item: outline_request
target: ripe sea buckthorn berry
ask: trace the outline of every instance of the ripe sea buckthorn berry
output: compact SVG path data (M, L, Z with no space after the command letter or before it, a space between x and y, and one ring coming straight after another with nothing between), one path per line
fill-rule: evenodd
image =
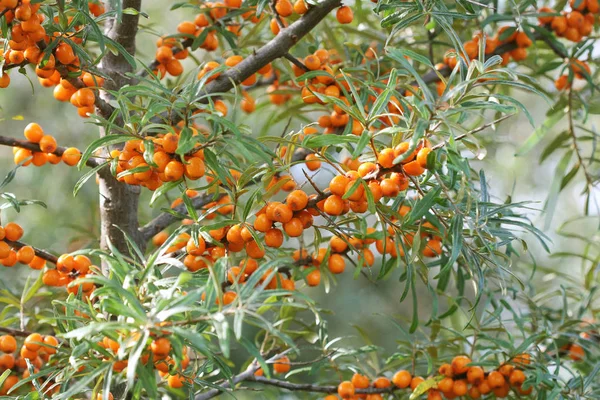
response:
M30 246L24 246L17 251L17 261L23 264L28 264L33 260L35 256L35 252L34 249Z
M355 394L355 388L351 381L342 381L338 386L338 390L337 388L338 395L344 399L348 399L352 398Z
M320 285L321 275L320 270L316 269L307 274L306 279L308 285L314 287Z
M453 384L452 393L457 396L463 396L467 394L468 390L467 382L464 380L455 380Z
M418 151L416 160L418 163L422 168L426 168L427 166L427 160L428 156L431 151L431 148L425 147Z
M65 150L62 155L62 161L66 164L70 166L74 166L75 165L79 162L81 158L81 154L79 150L77 148L71 147L66 149Z
M467 379L470 384L478 385L480 383L484 380L485 376L484 371L481 367L475 366L468 368L467 375Z
M23 235L24 231L22 227L18 224L13 222L10 222L4 226L5 238L10 241L18 241Z
M56 352L56 347L58 347L59 343L57 339L53 336L45 336L43 340L44 345L43 350L48 354L55 354Z
M304 0L296 0L293 7L294 11L295 12L300 15L301 15L305 14L308 10L308 7Z
M446 364L443 364L439 367L438 372L441 375L451 378L454 376L454 372L451 364L450 364L444 363Z
M32 269L36 270L40 270L44 268L46 264L46 260L43 259L43 258L36 256L34 256L33 260L29 263L29 267Z
M184 166L180 161L173 160L166 165L164 173L167 180L170 181L177 181L183 177L185 170Z
M44 136L44 132L40 125L36 123L30 123L25 127L24 131L24 135L27 140L31 142L38 143L39 143L43 136Z
M453 358L452 363L451 362L453 373L456 375L467 373L468 369L469 369L468 364L471 363L471 359L469 357L460 355Z
M167 379L168 386L175 389L184 387L183 386L186 381L185 377L179 374L175 374L177 375L169 375Z
M498 369L499 372L504 376L508 378L511 374L514 369L514 366L510 364L502 364Z
M393 161L395 157L394 152L394 150L390 148L385 148L379 153L377 161L378 161L379 165L380 165L385 168L391 168L394 166Z
M292 219L283 225L284 229L284 230L288 236L293 237L297 237L301 236L304 229L304 225L302 221L298 218L292 218Z
M284 240L283 234L281 230L277 228L272 228L265 232L265 245L269 247L278 248L283 244L283 240Z
M573 344L569 346L569 358L575 361L580 361L584 359L585 357L585 351L583 347L577 344Z
M277 0L275 4L275 9L278 15L285 17L292 15L293 11L293 6L290 1L291 0Z
M14 156L14 160L15 164L20 164L24 166L27 166L31 164L32 160L32 156L33 156L31 151L23 148L19 148L15 153Z
M289 222L293 217L293 211L289 205L279 203L274 205L270 211L267 211L267 216L274 221L284 223Z
M487 377L487 381L491 389L494 389L502 387L505 383L506 382L505 378L500 372L496 371L491 371Z
M4 335L0 337L0 351L1 351L5 353L14 353L16 350L17 346L17 342L13 335Z
M515 370L510 374L509 381L510 385L519 387L523 384L526 378L526 377L523 371L519 370Z
M353 13L352 9L348 6L341 6L336 12L336 17L339 23L344 24L348 24L352 22L353 20Z
M43 337L38 333L33 333L26 337L26 338L24 342L24 346L29 350L33 352L37 352L41 347L41 343L43 343Z
M328 261L328 267L330 271L334 274L338 274L342 273L345 269L345 261L343 257L341 255L337 254L331 254Z
M290 361L290 360L287 356L283 356L280 358L274 363L273 368L274 372L278 374L283 374L289 372L291 368Z
M307 207L308 201L308 195L304 191L300 190L294 190L287 195L286 202L287 206L293 211L298 211L302 210Z
M400 370L393 375L392 381L396 387L401 388L406 388L410 386L411 384L412 379L412 375L408 371L404 370Z
M321 68L321 61L317 56L313 55L308 55L304 60L304 64L308 69L312 71L317 70Z
M96 400L104 400L104 394L101 392L97 394ZM114 396L109 391L108 396L108 400L114 400Z
M330 181L329 188L332 194L339 196L343 196L345 193L347 184L351 181L350 180L349 178L343 175L340 175L336 176Z
M351 382L354 386L355 388L364 389L369 387L370 381L366 376L356 373L352 376Z
M367 163L364 163L359 166L357 171L360 177L364 177L375 172L377 170L377 166L375 163L369 162L365 162Z
M425 381L422 377L416 376L417 377L413 377L410 383L410 388L414 391L419 385Z
M438 389L444 393L444 394L448 393L451 393L453 389L454 381L452 378L446 377L439 381L437 385Z
M325 201L323 207L325 212L330 215L341 215L344 210L344 201L339 195L335 195L335 194L328 197Z

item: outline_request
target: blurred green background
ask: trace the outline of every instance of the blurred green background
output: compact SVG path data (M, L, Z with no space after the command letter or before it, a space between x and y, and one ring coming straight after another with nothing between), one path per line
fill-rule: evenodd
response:
M23 241L52 251L57 254L97 244L99 231L98 198L97 186L92 178L74 199L72 190L83 171L60 164L53 166L19 168L15 180L4 189L22 199L38 199L46 202L48 209L37 206L26 206L18 214L12 209L2 210L2 223L15 220L26 229ZM323 287L306 290L322 307L333 311L326 315L331 337L347 336L345 343L365 344L352 325L360 325L375 344L392 351L398 334L385 316L393 316L409 322L412 308L410 298L402 303L398 302L403 285L398 284L399 270L384 281L372 282L362 277L355 279L350 271L339 276L338 283L326 294ZM472 163L475 169L485 169L491 193L500 202L510 195L514 201L532 200L536 202L533 206L542 209L554 176L554 171L560 155L553 155L541 166L538 162L542 146L521 157L515 157L516 151L533 130L524 115L520 114L502 123L496 131L489 129L479 135L488 143L487 154L479 161ZM28 73L33 85L13 70L11 87L0 91L0 130L2 135L23 139L23 128L30 122L38 122L48 134L55 135L60 146L73 146L83 149L99 135L96 126L77 116L76 110L70 105L53 100L52 89L41 88L33 72ZM577 179L560 194L551 226L544 227L544 213L531 210L530 216L534 223L552 238L552 249L580 249L581 243L570 241L554 233L563 222L583 214L582 179ZM163 1L144 1L144 10L150 18L141 20L144 28L138 39L138 59L152 61L155 48L156 32L163 34L173 33L177 23L189 17L189 12L183 9L170 12L168 18L164 18L165 9ZM521 92L515 94L531 113L537 125L542 123L549 105L536 96ZM0 285L18 293L23 283L23 276L33 273L26 267L17 265L10 271L3 271ZM577 273L577 265L566 265L561 261L549 258L534 239L529 238L529 251L539 264L558 269L572 268ZM248 125L256 132L264 131L264 113L278 112L272 107L268 107L247 117L238 111L232 113L233 118ZM14 166L11 149L3 146L0 150L0 175L5 176ZM144 190L140 218L145 221L168 203L160 201L152 210L148 206L148 191ZM578 225L579 233L598 236L597 220L589 220ZM428 315L431 305L424 291L418 306L422 315ZM286 120L270 127L271 134L280 135ZM540 277L540 285L549 285L549 275ZM540 82L544 88L552 90L552 81ZM567 121L562 121L552 129L558 133ZM589 119L590 126L600 122L596 115ZM523 262L530 262L530 255L523 251ZM201 50L195 55L201 60L207 59ZM265 95L257 97L257 103L267 102Z

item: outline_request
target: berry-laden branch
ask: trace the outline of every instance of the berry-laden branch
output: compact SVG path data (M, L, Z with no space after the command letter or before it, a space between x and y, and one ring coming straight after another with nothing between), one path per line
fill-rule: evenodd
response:
M33 332L28 331L13 329L12 328L0 327L0 332L2 332L13 336L22 337L26 337L30 336Z
M216 79L208 84L202 92L204 96L201 101L208 102L211 94L222 93L228 92L237 84L242 82L254 74L259 70L271 62L279 58L286 56L291 48L314 28L333 10L341 4L341 0L326 0L310 8L308 12L295 22L286 28L281 30L277 36L243 60L233 68L223 73ZM173 126L182 120L182 116L177 113L166 116Z
M14 248L20 249L20 248L28 246L34 249L35 255L51 263L56 264L58 260L56 256L45 250L34 247L22 242L18 241L10 241L5 239L4 241L9 245Z
M323 385L307 384L297 384L286 381L266 378L263 376L257 376L253 375L246 380L252 381L266 385L273 386L293 391L303 391L319 393L338 393L338 387L331 385L321 386ZM377 394L390 393L400 388L394 387L377 388L373 387L372 388L358 389L354 390L356 394Z
M40 145L29 141L16 139L9 137L4 136L0 136L0 145L23 148L29 150L33 152L41 152ZM86 165L92 168L97 167L103 163L99 160L94 158L90 158L86 163ZM56 150L51 153L61 157L67 148L63 147L57 147Z

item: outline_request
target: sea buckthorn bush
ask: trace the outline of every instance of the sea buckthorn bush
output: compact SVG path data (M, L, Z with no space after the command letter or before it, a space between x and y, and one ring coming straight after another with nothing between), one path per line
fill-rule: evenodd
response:
M599 281L598 174L598 0L515 2L376 0L369 2L330 0L160 1L161 15L146 12L150 0L0 0L0 102L13 102L27 78L36 98L65 103L61 111L81 117L98 135L74 138L55 130L72 131L59 114L50 122L30 109L10 120L20 131L1 133L0 144L12 148L11 167L0 184L0 275L0 397L8 399L181 399L240 398L355 399L597 399L600 395L600 339L597 290ZM41 206L51 215L54 199L24 199L14 193L25 174L42 171L78 177L74 187L64 188L45 178L33 191L72 191L76 203L84 186L98 195L91 208L97 224L83 228L93 239L44 249L35 242L41 235L54 236L53 228L33 220L28 210ZM522 168L515 181L532 180L548 194L542 205L536 195L524 200L500 185L484 160L489 151L502 164L507 140L521 157L538 157L543 169L552 170L550 181ZM385 295L385 303L371 310L391 339L374 336L359 307ZM569 210L579 215L554 229L553 216L561 213L560 193L571 187L578 188ZM342 298L364 324L331 324ZM51 217L78 225L68 214Z

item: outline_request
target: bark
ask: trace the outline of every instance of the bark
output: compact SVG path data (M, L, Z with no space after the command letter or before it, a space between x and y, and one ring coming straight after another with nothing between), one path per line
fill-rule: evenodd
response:
M101 229L101 248L107 250L109 242L120 252L124 254L130 254L123 232L130 236L141 249L145 249L145 244L139 232L138 213L138 206L140 191L140 187L128 185L117 181L107 168L99 172L100 207ZM136 48L136 39L138 28L139 15L123 14L119 20L115 17L107 21L105 33L109 38L122 45L129 54L134 55ZM120 53L114 54L108 51L103 58L99 69L109 77L105 84L106 89L115 90L135 82L125 74L133 72L133 68ZM122 9L132 8L139 11L141 7L141 0L122 0ZM106 135L110 133L102 130L100 135ZM99 109L101 115L106 111ZM107 96L105 91L101 96ZM101 116L108 118L109 114Z

